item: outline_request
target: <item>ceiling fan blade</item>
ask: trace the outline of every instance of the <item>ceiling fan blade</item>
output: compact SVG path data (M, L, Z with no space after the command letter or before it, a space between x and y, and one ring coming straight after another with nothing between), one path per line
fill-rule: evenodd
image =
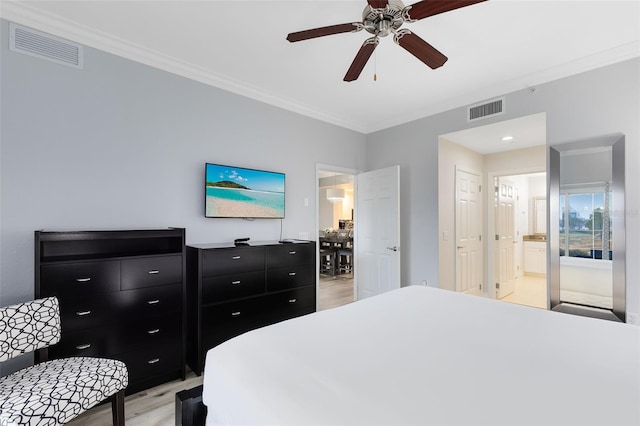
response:
M365 41L358 52L346 74L343 80L347 82L353 81L357 79L362 71L368 60L379 43L379 39L377 37L373 37L366 40Z
M407 7L409 19L408 21L419 20L431 16L479 3L488 0L423 0Z
M404 29L397 32L397 33L394 37L394 41L431 68L435 69L442 66L449 59L428 43L410 31L405 29Z
M378 9L382 9L386 7L388 3L388 0L367 0L369 5L372 7L370 8Z
M295 42L325 36L349 32L356 32L362 30L362 24L358 22L359 23L349 23L334 25L301 31L288 34L287 40L291 42Z

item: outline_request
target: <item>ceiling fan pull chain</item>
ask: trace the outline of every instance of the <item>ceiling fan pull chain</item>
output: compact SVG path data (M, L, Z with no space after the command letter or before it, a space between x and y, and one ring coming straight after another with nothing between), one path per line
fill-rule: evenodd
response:
M373 80L376 81L377 81L377 51L374 51L374 71Z

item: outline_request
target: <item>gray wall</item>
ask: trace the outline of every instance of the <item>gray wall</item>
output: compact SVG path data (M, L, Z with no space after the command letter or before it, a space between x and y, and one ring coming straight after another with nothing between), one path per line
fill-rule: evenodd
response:
M534 94L525 89L506 95L506 114L469 124L466 120L466 107L459 108L367 135L367 170L399 164L401 168L402 278L404 284L420 284L424 279L432 286L438 286L438 161L438 136L451 132L546 111L547 133L547 144L550 145L619 132L626 134L626 153L627 259L640 259L640 191L636 188L640 178L640 67L640 58L623 62L538 86ZM627 312L640 312L640 262L627 262Z
M277 240L280 236L280 220L204 219L204 165L206 161L286 172L286 217L282 224L284 238L297 238L302 231L312 236L315 230L316 162L352 169L365 169L365 135L293 113L90 48L85 48L84 70L78 70L8 51L8 23L1 20L1 117L0 174L1 180L0 237L0 306L31 299L34 292L34 262L33 231L39 229L117 229L177 226L187 228L187 243L226 241L246 236L256 240ZM309 207L304 206L304 198L309 198Z

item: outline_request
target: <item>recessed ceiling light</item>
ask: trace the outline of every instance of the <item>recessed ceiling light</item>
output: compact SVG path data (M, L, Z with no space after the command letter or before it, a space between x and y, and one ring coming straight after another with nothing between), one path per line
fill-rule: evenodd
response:
M501 138L501 140L506 142L507 141L511 141L515 138L512 136L505 136Z

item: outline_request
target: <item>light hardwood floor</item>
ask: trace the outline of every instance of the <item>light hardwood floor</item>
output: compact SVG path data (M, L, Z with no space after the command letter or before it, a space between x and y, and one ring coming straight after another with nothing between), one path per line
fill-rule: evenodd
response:
M515 280L515 288L514 292L499 300L520 304L545 309L547 308L547 289L546 278L523 275L519 277Z
M176 380L125 397L125 421L127 426L170 426L175 425L175 394L182 390L191 388L202 384L203 376L199 377L189 370L185 381ZM106 403L93 408L82 414L77 418L67 424L73 426L112 426L112 420L111 403Z
M332 308L353 302L354 300L354 283L352 274L346 274L342 275L338 275L333 277L329 276L321 276L319 281L318 304L318 310L323 310Z
M125 419L127 426L170 426L175 425L175 394L181 390L188 389L202 384L203 376L197 377L193 372L189 371L185 381L177 380L163 384L153 388L125 397ZM353 298L353 279L351 274L334 277L321 278L318 301L320 310L328 309L352 302ZM107 403L90 409L68 424L72 426L112 426L111 404Z

